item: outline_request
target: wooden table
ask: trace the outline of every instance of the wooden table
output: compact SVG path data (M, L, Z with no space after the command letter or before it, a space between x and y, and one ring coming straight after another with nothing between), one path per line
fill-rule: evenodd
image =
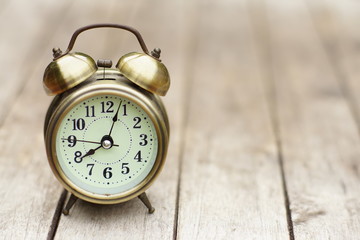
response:
M265 0L201 1L131 0L85 1L5 0L0 2L0 82L0 239L269 239L360 239L360 2L351 0L340 1L300 0L287 1ZM164 99L171 122L171 138L166 165L159 179L147 192L157 210L151 216L138 199L117 205L103 206L77 201L69 216L61 215L59 209L63 206L62 188L50 171L45 153L42 127L47 108L52 98L47 96L42 87L42 78L45 67L52 59L52 47L66 48L71 35L78 27L97 22L121 23L136 27L142 34L148 46L161 48L163 61L170 71L172 81L170 90ZM129 51L142 51L133 37L125 32L101 29L84 34L77 42L74 49L88 54L95 59L103 58L115 61Z

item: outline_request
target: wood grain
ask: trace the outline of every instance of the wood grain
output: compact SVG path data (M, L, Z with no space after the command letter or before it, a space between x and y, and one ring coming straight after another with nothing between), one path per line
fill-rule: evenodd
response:
M0 130L0 197L0 239L45 239L52 221L53 212L57 204L58 196L60 192L54 178L48 169L43 140L42 126L48 100L43 91L41 83L43 68L41 57L45 56L42 48L52 36L39 36L43 29L57 29L56 22L60 21L60 15L57 11L66 9L70 1L65 1L61 4L39 1L23 2L24 9L18 9L20 3L13 0L0 16L2 28L8 35L2 37L0 48L5 58L1 58L2 69L1 74L1 118L2 124ZM25 19L32 19L35 28ZM19 42L23 39L27 39L24 43ZM42 10L37 9L41 4Z
M305 5L302 1L292 1L287 3L275 4L271 1L267 1L270 38L271 56L278 117L279 132L283 153L285 174L290 200L295 239L357 239L359 234L359 216L357 208L359 195L359 176L355 166L358 165L360 139L355 121L349 107L349 103L344 96L329 59L320 41Z
M31 2L23 2L19 0L4 2L4 6L0 14L0 27L2 34L0 42L0 51L3 55L0 59L0 65L3 71L0 71L1 87L3 90L0 95L0 125L11 108L13 101L22 90L28 80L28 76L32 74L34 66L32 61L39 58L43 53L41 48L51 36L44 36L43 29L56 29L56 22L61 21L61 12L66 10L69 4L69 0L62 3L53 3L46 1L38 0Z
M182 160L180 189L178 231L177 235L179 239L284 239L288 236L281 178L272 126L270 121L269 108L266 102L264 87L259 72L262 71L256 55L254 41L248 16L243 2L224 4L214 1L210 3L199 3L197 10L202 11L196 27L196 46L193 51L193 64L186 125L185 146Z
M360 4L357 2L347 2L340 4L335 1L331 1L326 5L320 5L310 1L308 4L311 15L324 47L329 57L331 65L338 80L343 93L347 99L353 115L357 122L358 129L360 129L360 85L359 76L360 56L359 47L360 35L358 30L356 24L360 19Z
M275 0L177 1L156 0L149 2L143 0L105 1L14 1L0 1L0 67L0 201L0 239L151 239L357 239L360 234L360 173L359 169L360 147L360 60L358 23L360 19L360 4L356 1L314 0L279 1ZM170 90L164 100L170 118L171 130L169 152L163 172L147 193L156 210L151 216L138 198L123 204L104 206L78 201L67 218L57 212L62 204L62 188L51 172L46 159L42 131L45 112L52 98L45 95L41 82L44 69L52 59L51 48L58 47L65 49L74 30L84 25L101 22L114 22L133 26L141 32L150 50L159 46L162 50L162 60L169 70L172 80ZM126 32L102 29L81 34L73 50L86 53L96 59L112 59L115 64L120 56L129 52L141 50L135 38Z

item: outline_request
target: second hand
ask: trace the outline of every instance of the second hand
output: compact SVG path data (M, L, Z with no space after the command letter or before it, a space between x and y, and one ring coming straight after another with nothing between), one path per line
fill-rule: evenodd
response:
M99 142L89 141L83 140L79 140L77 139L73 142L82 142L89 143L98 144L102 144ZM120 147L118 146L120 145L116 144L111 145L113 146ZM68 139L64 138L60 139L63 140L67 140L68 142Z

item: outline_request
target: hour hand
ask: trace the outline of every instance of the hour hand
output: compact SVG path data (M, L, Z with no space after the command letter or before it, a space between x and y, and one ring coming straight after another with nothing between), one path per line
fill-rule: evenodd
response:
M94 149L90 149L85 155L80 158L83 159L83 158L94 154L96 151L97 150L102 147L101 144L100 146Z

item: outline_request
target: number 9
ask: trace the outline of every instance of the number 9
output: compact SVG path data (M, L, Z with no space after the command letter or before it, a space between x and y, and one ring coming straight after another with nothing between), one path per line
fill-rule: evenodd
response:
M70 147L74 147L76 144L77 139L76 138L74 135L70 135L67 140L68 140L69 144L67 145Z

